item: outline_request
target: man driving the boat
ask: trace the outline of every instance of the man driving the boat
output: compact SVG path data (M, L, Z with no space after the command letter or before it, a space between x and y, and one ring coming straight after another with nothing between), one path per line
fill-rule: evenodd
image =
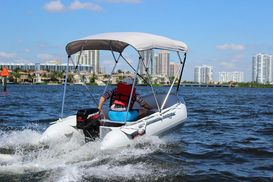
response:
M146 110L152 109L151 108L136 91L136 88L133 89L133 92L129 108L129 112L127 114L127 109L129 102L132 89L133 79L130 77L126 77L119 83L118 83L116 88L108 91L103 94L100 99L98 108L100 112L102 112L102 108L105 101L110 98L110 110L108 114L109 119L115 121L125 121L125 118L127 118L127 121L133 121L138 119L138 117L142 117L146 114ZM141 109L140 110L132 108L136 100L139 103L141 107L145 108L145 110Z

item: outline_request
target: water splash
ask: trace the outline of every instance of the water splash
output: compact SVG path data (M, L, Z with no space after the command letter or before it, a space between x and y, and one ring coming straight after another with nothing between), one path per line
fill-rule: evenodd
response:
M26 129L21 131L3 132L0 133L0 174L8 175L9 174L17 175L36 172L46 172L47 177L43 180L50 181L77 181L88 178L95 178L103 180L118 179L136 179L151 175L153 173L154 167L143 159L148 155L160 149L161 145L166 145L163 141L157 137L141 137L136 139L132 146L118 149L101 151L100 149L100 141L97 141L85 144L83 137L75 135L67 142L52 144L49 146L40 145L38 141L42 134L34 130Z

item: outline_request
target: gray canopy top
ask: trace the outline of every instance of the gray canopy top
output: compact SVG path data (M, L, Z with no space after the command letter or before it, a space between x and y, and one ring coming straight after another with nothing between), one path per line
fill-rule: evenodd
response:
M146 33L134 32L117 32L113 33L106 33L89 36L81 39L77 40L71 42L66 45L66 51L69 57L79 51L84 50L111 50L117 52L122 53L125 48L130 45L138 51L141 51L153 49L159 49L176 51L180 51L187 52L188 48L186 44L180 41L170 39L166 37Z

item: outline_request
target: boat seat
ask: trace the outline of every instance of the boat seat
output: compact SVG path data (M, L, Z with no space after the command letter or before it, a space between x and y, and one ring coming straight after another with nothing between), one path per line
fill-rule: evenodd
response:
M119 127L126 124L126 122L122 121L112 121L108 119L103 119L99 122L101 122L101 126L115 127ZM132 120L131 122L133 122Z
M137 120L137 119L139 115L139 114L138 110L134 109L132 110L130 110L127 114L127 111L114 111L110 110L108 113L108 116L111 121L119 123L125 123L126 118L127 116L127 122L133 121Z

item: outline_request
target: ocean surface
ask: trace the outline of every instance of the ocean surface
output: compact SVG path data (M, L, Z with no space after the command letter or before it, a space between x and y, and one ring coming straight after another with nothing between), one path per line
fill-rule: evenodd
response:
M98 150L99 142L83 144L78 138L74 137L68 142L49 146L43 146L38 143L39 138L52 121L56 120L60 117L63 87L59 86L33 85L8 85L8 92L0 92L0 181L58 181L62 182L69 181L187 181L272 181L273 157L273 98L272 89L238 88L202 88L180 87L180 97L185 99L188 111L188 118L186 123L162 138L154 137L140 137L133 146L107 151ZM76 113L78 109L91 107L95 107L92 98L83 86L68 86L64 116ZM89 86L95 96L99 97L105 87ZM147 87L139 87L137 92L146 93L151 89ZM157 91L162 92L166 91L168 87L157 87Z

